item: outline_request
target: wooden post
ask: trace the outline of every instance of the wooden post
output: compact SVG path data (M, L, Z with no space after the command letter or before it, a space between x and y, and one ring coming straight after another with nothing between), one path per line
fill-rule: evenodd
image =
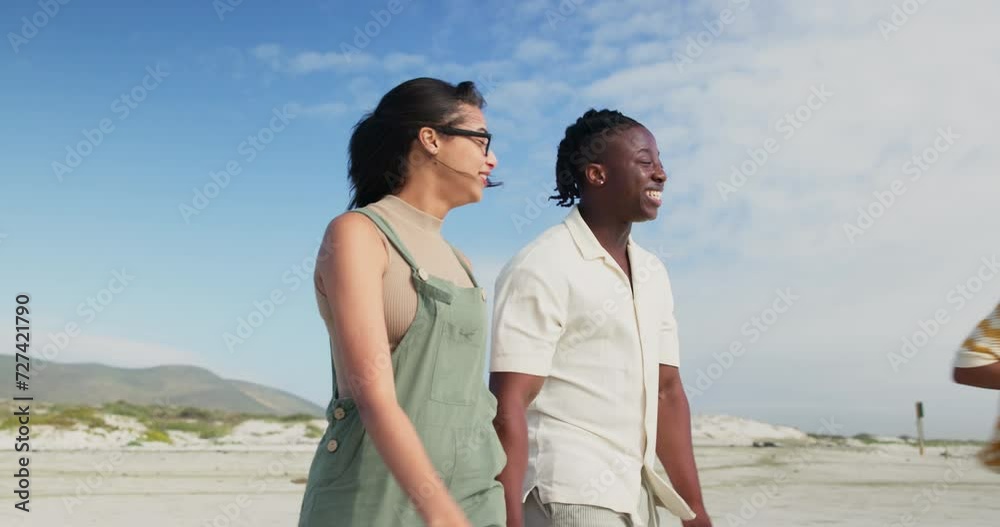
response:
M917 423L917 428L919 452L922 457L924 454L924 442L923 419L924 415L923 406L922 402L917 401L916 405Z

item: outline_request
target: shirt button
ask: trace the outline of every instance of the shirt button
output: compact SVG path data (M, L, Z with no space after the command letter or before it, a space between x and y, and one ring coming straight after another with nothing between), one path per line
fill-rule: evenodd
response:
M343 408L339 407L335 409L333 413L333 417L337 420L341 420L345 417L346 413Z
M418 277L422 280L426 281L428 279L429 275L429 274L425 269L421 268L417 270L417 273Z
M327 450L332 453L336 451L338 447L338 443L336 439L331 439L327 444Z

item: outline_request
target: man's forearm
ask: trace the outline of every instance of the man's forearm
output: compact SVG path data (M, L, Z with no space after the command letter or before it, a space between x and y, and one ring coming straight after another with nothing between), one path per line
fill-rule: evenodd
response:
M507 464L496 479L502 483L504 490L508 522L508 527L520 527L522 523L522 487L528 459L528 448L527 427L524 407L520 405L500 402L497 414L493 423L507 456Z
M658 418L656 452L666 471L670 482L681 497L697 512L705 510L693 450L690 411L687 399L682 389L666 390L660 394L658 405Z

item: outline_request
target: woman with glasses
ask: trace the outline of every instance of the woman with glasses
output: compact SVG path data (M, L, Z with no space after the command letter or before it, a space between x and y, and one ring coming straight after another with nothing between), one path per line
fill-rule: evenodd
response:
M315 287L320 313L329 331L332 357L333 398L327 408L328 426L313 458L300 513L299 527L440 525L445 526L505 526L504 490L496 478L507 460L492 426L497 402L484 383L487 320L485 291L475 280L467 259L441 236L442 221L453 208L480 201L498 159L489 149L491 137L481 108L486 103L471 81L453 85L436 79L420 78L405 82L385 94L374 111L357 122L349 146L349 176L352 188L350 210L329 223L317 261Z

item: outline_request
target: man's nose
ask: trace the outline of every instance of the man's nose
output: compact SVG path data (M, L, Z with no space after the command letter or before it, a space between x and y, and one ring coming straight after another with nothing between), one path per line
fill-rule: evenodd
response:
M657 164L652 176L654 181L661 182L665 182L667 179L667 175L664 166L661 164Z

